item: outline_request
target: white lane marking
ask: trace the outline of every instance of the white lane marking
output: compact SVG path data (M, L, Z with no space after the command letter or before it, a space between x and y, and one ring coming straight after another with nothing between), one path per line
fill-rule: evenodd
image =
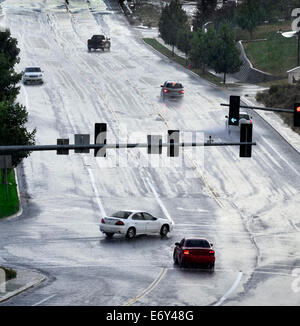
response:
M42 300L37 303L36 303L31 306L37 306L47 301L56 296L56 294L54 294Z
M102 203L100 197L95 181L94 176L91 169L89 168L87 168L90 178L95 195L96 200L102 216L106 216L106 212L105 211Z
M289 167L298 175L300 175L298 171L282 156L270 143L271 142L267 141L263 136L262 138L272 149Z
M123 304L123 306L129 306L133 304L137 301L141 299L152 291L159 283L165 275L166 274L168 270L167 268L163 268L156 279L139 295L127 302L128 303Z
M243 273L244 272L239 272L237 279L235 281L231 287L214 306L218 306L222 304L230 295L236 288L238 285L242 277Z
M206 210L197 208L193 209L184 208L180 207L177 207L178 210L181 210L189 212L200 212L207 213L210 211Z
M29 104L28 95L27 91L25 87L23 87L25 96L25 105L28 110L29 110Z
M175 224L169 213L164 205L160 199L158 193L157 194L156 190L153 185L150 181L148 177L145 178L145 179L152 191L156 199L156 200L160 206L162 210L167 218L173 225Z

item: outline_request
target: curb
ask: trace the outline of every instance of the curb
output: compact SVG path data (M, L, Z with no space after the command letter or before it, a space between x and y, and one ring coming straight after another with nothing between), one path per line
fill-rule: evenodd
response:
M45 276L40 276L37 280L29 282L23 286L16 290L8 293L0 298L0 303L1 303L29 289L42 283L46 278Z

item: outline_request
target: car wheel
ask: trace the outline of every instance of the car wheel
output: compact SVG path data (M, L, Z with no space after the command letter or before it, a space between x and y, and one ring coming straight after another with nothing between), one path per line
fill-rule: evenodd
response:
M215 263L214 265L214 263L211 263L211 265L210 263L208 267L212 273L214 270Z
M169 229L168 225L164 224L161 228L160 233L160 235L164 237L168 234L169 230Z
M127 232L126 234L126 238L129 239L133 239L135 237L136 233L135 228L131 227L130 227Z
M176 256L175 251L173 254L173 260L175 265L178 265L178 258Z
M185 266L185 265L182 261L181 259L179 262L179 266L180 268L184 268Z
M115 233L105 233L106 237L108 238L112 238L114 234Z

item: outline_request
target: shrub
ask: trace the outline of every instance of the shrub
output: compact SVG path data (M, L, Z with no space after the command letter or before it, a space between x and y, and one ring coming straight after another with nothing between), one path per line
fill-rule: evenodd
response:
M16 278L17 274L18 273L14 270L10 268L2 267L0 265L0 268L4 270L5 274L6 280L7 281L11 279Z

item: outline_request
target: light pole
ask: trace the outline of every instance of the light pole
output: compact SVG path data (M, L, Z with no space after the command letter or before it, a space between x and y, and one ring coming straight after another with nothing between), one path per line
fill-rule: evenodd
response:
M208 24L212 24L214 22L208 21L210 22L206 22L206 23L202 25L202 31L206 33L207 31L206 27Z

